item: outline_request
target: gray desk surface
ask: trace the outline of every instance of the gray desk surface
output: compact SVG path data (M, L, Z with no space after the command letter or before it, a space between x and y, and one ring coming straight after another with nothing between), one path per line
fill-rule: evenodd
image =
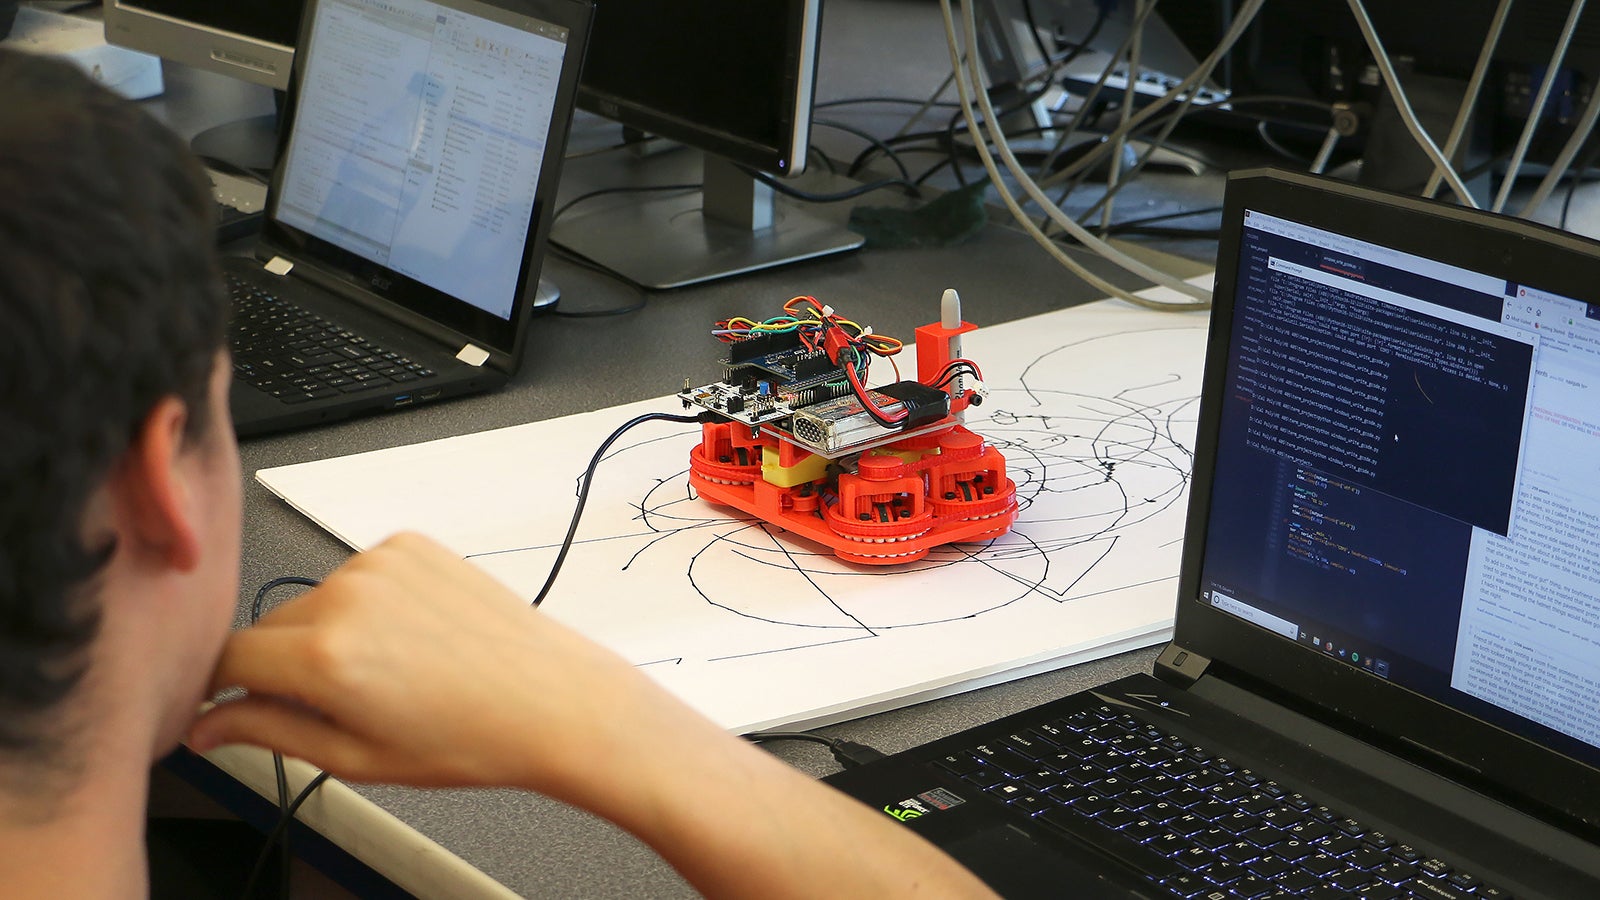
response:
M257 469L518 424L672 393L688 376L699 383L717 371L718 346L707 335L711 322L729 315L769 312L795 293L813 294L886 333L909 336L914 327L937 318L937 299L947 286L962 291L967 318L983 326L1097 299L1091 290L1067 274L1024 236L1004 224L993 224L959 247L939 250L867 251L700 287L652 294L637 313L606 319L545 318L537 323L524 367L509 387L491 395L278 437L246 441L241 448L246 495L240 621L257 584L283 574L323 575L348 557L348 549L273 497L249 476ZM517 892L531 897L692 896L673 871L632 838L601 821L537 796L501 790L424 791L384 786L357 786L359 793ZM928 26L928 5L907 0L858 0L830 5L819 86L821 97L851 95L851 82L923 97L936 86L946 64ZM861 741L886 751L900 750L1072 691L1150 668L1152 648L831 727L825 733ZM169 94L151 104L180 130L191 133L213 122L270 109L270 98L252 88L169 67ZM628 288L560 259L550 260L545 271L559 283L568 306L593 308L624 304L639 296ZM832 771L835 763L814 745L778 745L773 751L813 775ZM918 40L901 54L864 50L892 28L897 35L915 33ZM846 78L831 53L873 60L866 78ZM1136 279L1084 255L1085 260L1119 284L1142 286ZM537 461L530 461L529 477L538 477Z

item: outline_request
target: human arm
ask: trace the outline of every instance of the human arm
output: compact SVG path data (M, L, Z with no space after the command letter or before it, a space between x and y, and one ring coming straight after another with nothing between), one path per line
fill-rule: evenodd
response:
M301 757L346 779L420 785L496 785L535 790L610 819L648 843L707 896L990 896L966 870L900 825L807 777L703 718L617 656L526 605L490 577L429 540L406 534L354 558L314 590L274 610L255 627L231 635L212 686L246 688L246 697L217 706L195 723L189 743L201 751L223 743L253 743Z

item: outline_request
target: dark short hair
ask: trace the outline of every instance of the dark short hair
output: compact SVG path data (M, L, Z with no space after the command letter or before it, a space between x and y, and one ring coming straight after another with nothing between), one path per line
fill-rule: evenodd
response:
M85 507L158 400L175 395L188 404L191 436L205 426L208 379L225 336L227 312L214 249L214 206L205 176L181 139L147 114L63 62L0 50L0 759L49 762L65 745L59 709L81 679L100 616L92 580L111 552L106 535L84 535Z

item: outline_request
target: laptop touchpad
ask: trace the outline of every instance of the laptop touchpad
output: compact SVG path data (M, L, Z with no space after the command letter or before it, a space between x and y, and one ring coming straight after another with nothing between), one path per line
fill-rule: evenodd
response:
M1045 846L1015 827L998 825L941 843L943 849L980 877L996 892L1007 898L1052 898L1071 897L1075 900L1099 900L1112 898L1155 897L1163 895L1142 893L1137 888L1108 881L1104 871L1105 863L1090 854L1087 863L1080 866L1057 846Z

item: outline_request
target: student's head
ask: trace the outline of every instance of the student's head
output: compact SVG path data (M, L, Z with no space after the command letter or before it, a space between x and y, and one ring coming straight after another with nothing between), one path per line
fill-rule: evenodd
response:
M62 63L0 50L0 796L77 775L99 716L121 714L91 700L122 689L124 678L107 632L150 622L148 673L153 689L197 695L227 627L236 595L239 477L226 406L225 306L213 249L212 206L205 178L181 141L143 112ZM172 674L166 641L190 641L189 675ZM166 584L172 595L148 602L125 599L128 586ZM161 711L157 741L171 741L183 725L178 712ZM184 624L183 604L210 604L193 624ZM211 590L208 598L177 597L192 585Z

